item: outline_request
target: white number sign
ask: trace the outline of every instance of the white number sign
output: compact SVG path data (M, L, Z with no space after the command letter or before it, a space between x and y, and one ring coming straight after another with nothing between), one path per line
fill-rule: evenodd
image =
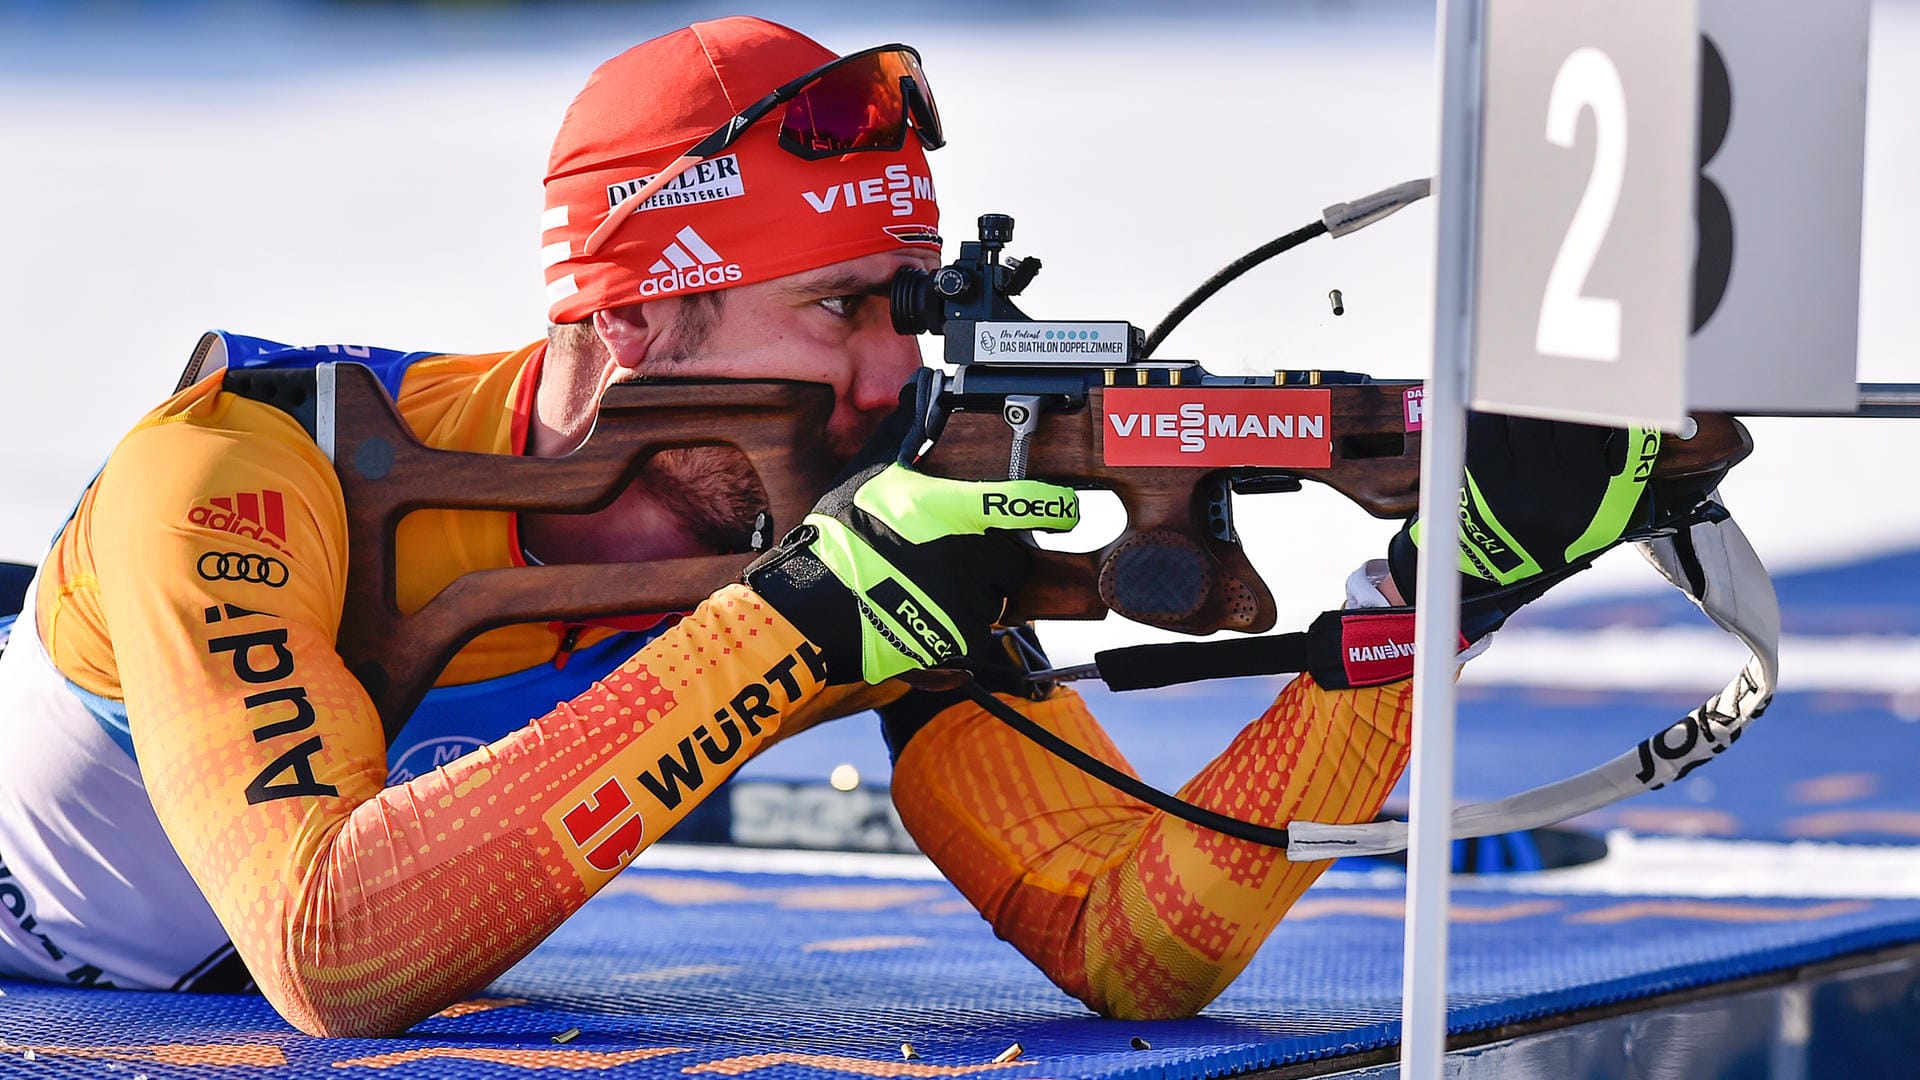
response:
M1628 121L1625 94L1617 69L1604 51L1586 46L1571 53L1558 71L1547 104L1546 139L1564 150L1576 148L1581 114L1590 112L1593 118L1594 158L1587 184L1548 276L1541 303L1535 343L1539 353L1597 361L1619 360L1621 309L1618 299L1587 295L1582 291L1617 209L1627 167Z

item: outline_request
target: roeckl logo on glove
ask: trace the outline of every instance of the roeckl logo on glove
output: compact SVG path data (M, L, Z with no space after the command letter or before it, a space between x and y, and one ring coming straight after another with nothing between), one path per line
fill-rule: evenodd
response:
M1481 576L1488 580L1497 581L1519 569L1526 560L1485 524L1488 518L1469 487L1463 486L1460 494L1459 511L1460 533L1463 553L1484 571Z
M879 609L898 621L926 646L936 663L958 656L962 650L937 622L921 610L920 604L894 579L889 577L868 588L867 595Z
M1642 432L1637 452L1637 459L1633 468L1632 478L1636 481L1645 481L1650 477L1659 454L1662 436L1656 431L1650 429Z
M982 496L982 513L1016 517L1050 517L1057 518L1078 514L1078 498L1071 495L1045 500L1012 497L1000 492L985 492Z

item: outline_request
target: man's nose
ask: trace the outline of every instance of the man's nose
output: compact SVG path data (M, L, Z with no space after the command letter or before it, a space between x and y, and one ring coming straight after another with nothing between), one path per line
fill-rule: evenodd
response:
M889 327L882 336L877 330L859 334L850 342L849 359L853 367L841 395L828 433L830 447L841 460L847 460L860 449L897 405L900 390L922 365L917 339L894 334Z
M900 390L922 365L919 338L895 334L889 327L873 329L861 335L862 340L854 358L855 366L848 392L848 404L859 412L885 414L895 408Z

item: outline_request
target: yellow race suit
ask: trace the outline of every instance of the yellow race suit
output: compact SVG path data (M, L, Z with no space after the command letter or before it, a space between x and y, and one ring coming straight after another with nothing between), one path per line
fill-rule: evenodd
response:
M745 586L732 585L650 634L590 633L580 644L614 654L537 708L481 693L464 698L460 715L487 739L452 759L396 769L373 706L335 651L348 565L343 496L331 464L288 413L226 391L215 373L151 410L117 446L41 566L13 644L0 657L0 731L19 752L0 771L0 972L114 986L201 988L208 970L243 968L287 1020L311 1034L391 1034L478 990L523 956L821 693L822 661L812 644ZM1324 864L1288 864L1281 852L1205 831L1100 785L964 703L941 710L898 749L892 796L917 842L995 928L1067 991L1106 1015L1160 1017L1196 1011L1231 981ZM1262 824L1371 819L1404 767L1410 735L1408 685L1330 691L1299 677L1180 793L1199 805ZM425 357L405 368L396 403L414 433L432 447L521 454L543 345L503 354ZM418 606L464 572L522 564L511 514L431 510L409 516L396 540L403 610ZM554 670L570 628L534 624L489 631L462 649L439 678L438 693ZM1075 694L1063 688L1043 702L1008 699L1043 725L1122 769L1127 764Z

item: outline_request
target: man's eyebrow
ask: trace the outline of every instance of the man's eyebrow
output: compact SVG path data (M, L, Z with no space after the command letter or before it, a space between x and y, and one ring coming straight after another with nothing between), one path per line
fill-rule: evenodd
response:
M857 295L884 296L890 291L891 275L879 279L854 271L837 271L823 274L792 285L788 291L796 296L819 297Z

